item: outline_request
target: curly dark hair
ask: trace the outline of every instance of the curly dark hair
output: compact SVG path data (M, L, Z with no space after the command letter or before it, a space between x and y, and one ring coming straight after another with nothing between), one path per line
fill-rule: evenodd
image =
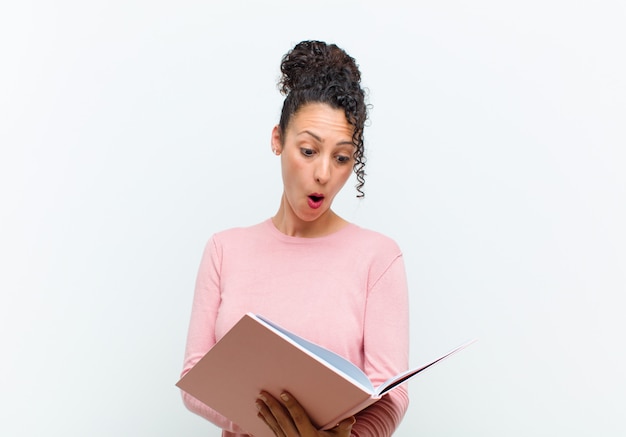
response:
M302 41L284 56L281 63L282 76L278 84L281 92L285 96L279 126L281 132L285 132L291 118L301 107L309 103L325 103L336 109L343 109L348 123L354 127L352 141L355 147L353 169L357 178L357 197L364 197L363 189L365 172L364 138L363 134L367 115L367 106L365 102L365 93L360 84L361 75L355 60L342 49L335 45L319 41Z

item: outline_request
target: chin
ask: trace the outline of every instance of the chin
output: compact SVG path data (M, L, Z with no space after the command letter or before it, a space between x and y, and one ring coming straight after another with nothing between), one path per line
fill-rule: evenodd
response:
M329 209L325 209L322 211L317 210L316 209L315 214L308 215L309 219L303 219L308 222L314 222L321 218L323 218L329 211Z

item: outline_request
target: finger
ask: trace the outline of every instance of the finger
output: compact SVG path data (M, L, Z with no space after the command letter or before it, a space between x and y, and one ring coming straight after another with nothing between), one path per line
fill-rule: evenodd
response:
M295 398L288 393L284 392L280 396L291 417L291 420L297 429L299 435L309 435L316 430L316 429L311 422L309 417L303 407L299 404Z
M341 421L332 431L337 435L350 435L351 430L356 421L355 417L351 416Z
M265 415L266 422L270 425L277 435L281 435L289 436L296 435L297 431L289 413L283 405L275 398L267 392L262 392L259 398L265 405L267 409L267 413Z
M256 402L256 406L258 410L257 416L270 428L277 437L285 437L285 435L273 414L265 402L265 397L261 395Z

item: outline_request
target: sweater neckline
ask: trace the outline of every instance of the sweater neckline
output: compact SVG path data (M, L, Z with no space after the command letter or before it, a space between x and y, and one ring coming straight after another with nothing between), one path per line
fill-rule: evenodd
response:
M270 217L264 223L274 237L284 242L297 243L302 243L321 242L336 238L356 227L354 223L349 222L340 229L330 234L318 237L300 237L287 235L278 230Z

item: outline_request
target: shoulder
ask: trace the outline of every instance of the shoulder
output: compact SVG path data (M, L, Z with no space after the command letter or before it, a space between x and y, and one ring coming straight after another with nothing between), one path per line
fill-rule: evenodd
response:
M214 246L215 248L230 247L235 247L243 245L250 245L250 244L260 240L266 239L269 233L267 220L265 221L254 225L245 227L235 227L219 231L213 234L207 243L207 246Z
M346 236L350 241L350 244L360 248L364 248L371 252L383 253L389 255L401 256L401 251L400 247L396 241L390 237L380 232L361 227L355 224L350 224L347 229Z
M404 276L404 268L403 255L400 247L394 239L382 233L351 224L346 234L350 240L346 246L350 247L351 256L353 265L358 266L363 270L367 272L366 275L370 287L379 282L382 277L390 274L395 276L397 275Z
M222 240L235 239L252 235L257 234L263 229L264 222L250 226L242 227L235 227L222 230L213 234L212 238Z

